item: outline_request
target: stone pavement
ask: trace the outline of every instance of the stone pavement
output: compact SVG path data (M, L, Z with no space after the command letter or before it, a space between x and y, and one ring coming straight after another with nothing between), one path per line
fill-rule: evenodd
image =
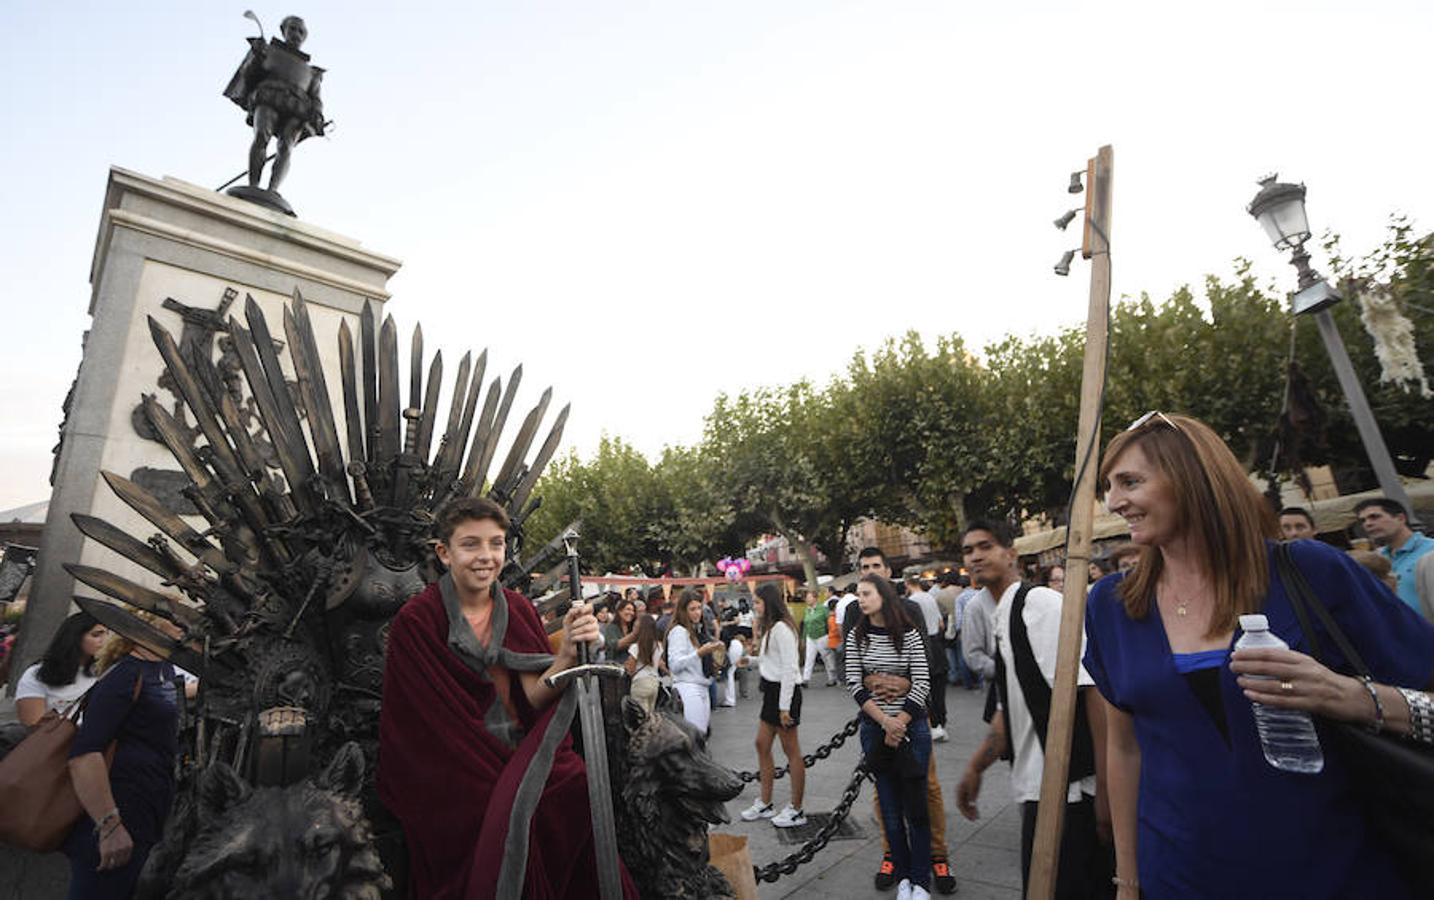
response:
M954 786L987 729L981 717L985 693L953 687L947 689L950 741L934 744L937 772L942 785L951 862L961 900L1020 900L1020 811L1012 804L1008 768L999 763L986 771L980 801L981 819L970 823L955 810ZM833 898L895 897L875 891L873 879L882 858L882 844L872 809L873 784L866 781L849 817L861 836L831 841L811 862L775 882L758 885L762 900ZM759 705L753 677L752 699L738 701L738 707L714 709L709 750L722 762L736 770L756 770L754 746ZM804 693L800 732L803 754L828 741L858 711L844 687L826 687L820 666ZM808 814L828 812L835 808L861 754L855 735L842 748L807 771L805 809ZM738 816L758 795L755 781L726 806L732 823L713 830L747 836L754 865L763 866L797 851L801 844L783 844L768 820L746 823ZM778 810L791 798L787 778L776 780L773 799ZM776 766L786 763L779 743L773 745Z

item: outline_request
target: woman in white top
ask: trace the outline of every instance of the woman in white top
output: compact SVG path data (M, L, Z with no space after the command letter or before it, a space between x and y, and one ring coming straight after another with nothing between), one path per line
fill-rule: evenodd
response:
M724 647L720 641L710 641L699 646L697 642L697 629L702 617L703 601L694 589L688 588L683 590L674 609L666 640L666 654L675 689L682 701L686 720L704 734L708 732L710 716L709 678L703 673L702 658Z
M97 679L92 670L94 659L108 637L109 631L88 613L80 612L67 618L55 635L41 661L27 668L18 682L16 692L16 710L19 721L27 727L34 727L47 712L65 713L71 704L80 698Z
M760 796L740 815L747 821L770 817L776 827L794 827L808 823L802 809L805 769L798 738L802 690L799 685L799 654L796 630L779 586L771 581L760 585L756 593L754 608L758 632L760 687L762 706L755 744L758 757L760 777ZM779 813L775 812L772 802L774 771L772 742L778 735L787 758L792 795L790 803Z
M651 615L644 615L638 617L632 629L635 640L628 648L627 653L635 661L636 667L631 676L630 695L642 704L649 714L653 711L659 690L663 648L658 639L655 621Z

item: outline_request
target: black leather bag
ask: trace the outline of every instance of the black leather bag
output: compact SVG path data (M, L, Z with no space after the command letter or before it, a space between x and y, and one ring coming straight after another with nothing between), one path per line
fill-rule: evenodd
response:
M1376 734L1358 725L1319 719L1319 733L1326 746L1344 761L1364 808L1366 820L1376 837L1391 852L1401 873L1416 896L1424 896L1434 882L1434 747L1392 734ZM1327 666L1313 622L1317 617L1328 636L1337 646L1352 670L1344 673L1360 677L1373 677L1365 663L1295 564L1287 545L1281 544L1275 553L1278 571L1314 656Z

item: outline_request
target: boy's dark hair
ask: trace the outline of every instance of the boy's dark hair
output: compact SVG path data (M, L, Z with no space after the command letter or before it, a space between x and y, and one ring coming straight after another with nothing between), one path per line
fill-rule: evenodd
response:
M866 546L861 549L858 554L858 564L861 559L879 558L884 565L890 566L889 560L885 556L882 550L875 546Z
M1289 515L1296 516L1302 516L1307 520L1313 529L1315 523L1311 513L1305 508L1296 506L1292 506L1281 509L1278 515L1282 517ZM1357 505L1356 513L1359 507Z
M491 520L497 523L505 533L509 530L511 523L507 512L496 501L483 497L460 497L446 503L439 511L435 519L434 529L439 540L446 544L450 539L458 526L466 521Z
M1407 523L1409 516L1408 512L1400 502L1387 498L1382 497L1365 499L1356 504L1353 511L1357 517L1365 508L1378 507L1391 516L1402 516Z
M970 522L961 534L963 541L966 536L975 531L985 531L991 535L999 545L1008 549L1014 547L1014 535L1010 526L1002 520L975 519Z

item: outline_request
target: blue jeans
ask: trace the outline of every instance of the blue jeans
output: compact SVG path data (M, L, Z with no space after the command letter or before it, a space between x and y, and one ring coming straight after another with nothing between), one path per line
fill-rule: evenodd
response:
M923 718L912 721L908 727L911 750L922 775L914 778L902 778L893 773L877 773L875 777L879 805L896 878L909 880L913 885L929 887L931 871L931 830L927 811L926 778L932 747L929 723ZM884 730L863 715L859 732L863 754L869 754L884 741Z
M948 682L952 685L960 684L964 687L971 687L979 684L979 679L967 668L960 648L959 633L955 643L946 647L946 652L948 660Z

